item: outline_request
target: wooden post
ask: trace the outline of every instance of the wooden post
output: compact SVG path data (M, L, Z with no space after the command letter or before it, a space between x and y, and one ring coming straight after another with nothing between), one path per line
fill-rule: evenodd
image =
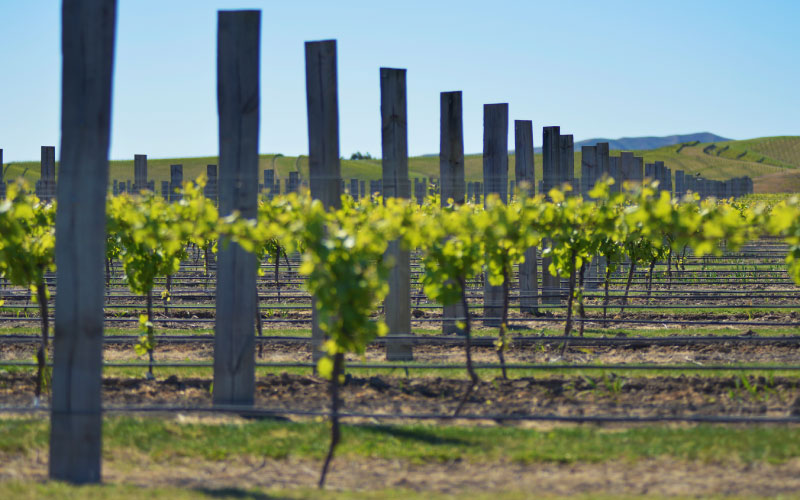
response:
M359 195L359 187L358 189L359 184L358 179L354 178L350 178L350 194L352 198L356 201L360 200Z
M596 146L582 146L581 151L581 193L585 200L590 198L589 193L593 188L597 179Z
M221 218L237 211L245 218L256 219L257 210L259 118L260 108L259 87L260 11L256 10L218 11L217 84L219 127L219 210ZM255 256L234 243L219 244L217 272L213 403L219 405L252 405L254 399L255 377L255 360L254 337L256 307L256 286L257 262Z
M306 83L309 147L309 161L310 193L312 198L320 200L326 208L339 208L341 204L340 197L339 125L338 108L336 40L305 42L306 68ZM316 300L312 297L312 357L315 362L324 354L321 349L324 338L316 311Z
M560 166L560 127L557 126L543 127L543 177L542 192L547 198L550 190L558 185L559 180ZM542 302L545 304L556 304L560 303L560 278L552 275L549 271L549 266L551 262L551 258L542 258Z
M465 184L463 130L462 91L453 92L441 92L440 97L440 177L442 206L446 205L448 200L452 199L457 206L465 202Z
M599 177L599 172L597 164L597 146L582 146L581 151L581 194L586 201L591 199L589 193L594 187ZM584 282L586 290L596 289L598 285L598 267L601 256L593 255L591 261L586 268L584 276Z
M410 191L408 171L407 119L406 80L406 69L380 68L382 152L382 181L383 197L410 199ZM389 274L389 291L384 302L385 319L389 329L388 336L411 336L410 263L410 252L403 248L400 240L395 240L390 242L384 258L395 263ZM413 360L412 342L406 340L393 340L389 338L386 344L386 360Z
M634 156L634 160L635 164L634 167L637 177L636 179L640 185L644 179L644 157L638 157Z
M569 196L577 194L574 182L574 142L573 135L559 135L559 185L568 184L574 190L566 194Z
M615 181L611 188L611 192L619 192L621 189L623 180L621 175L620 162L620 157L616 156L614 157L609 157L609 176L613 178Z
M135 193L138 194L143 190L147 189L147 155L137 154L134 157L134 183L133 188Z
M519 189L519 197L532 197L535 189L533 130L531 121L515 120L515 176ZM519 275L520 311L534 314L538 312L538 280L537 247L531 247L525 251L525 261L519 265L518 273Z
M49 473L51 479L76 483L96 483L101 481L101 388L102 372L104 279L106 204L116 6L116 0L62 0L62 81L60 170L55 249L58 289L56 304L52 390Z
M0 200L4 199L6 194L6 184L4 180L3 154L3 150L0 148Z
M620 165L620 184L626 181L642 184L643 179L643 172L639 167L639 163L632 152L621 152L619 161Z
M56 174L55 163L55 146L41 146L41 153L40 190L39 197L44 201L51 201L55 196L55 178Z
M263 172L264 184L264 189L266 190L268 197L272 198L274 194L275 174L275 169L265 169Z
M503 203L507 203L508 169L508 103L484 104L484 111L483 174L484 180L484 206L487 196L492 193L498 194ZM500 326L502 319L503 295L503 285L494 286L490 285L487 277L484 281L484 326Z
M170 166L170 174L169 197L169 202L179 201L183 196L175 190L182 188L183 180L182 164L175 164Z
M440 168L441 190L441 205L446 206L451 198L456 205L462 205L465 201L465 187L462 91L440 92ZM456 318L466 318L464 307L460 301L455 304L443 306L442 334L463 334L463 329L458 328ZM417 196L421 205L425 193L421 192ZM474 188L471 182L469 188Z
M207 183L205 187L204 192L205 197L216 203L218 199L218 180L217 165L209 164L207 167Z
M682 197L686 194L684 170L675 170L675 197Z

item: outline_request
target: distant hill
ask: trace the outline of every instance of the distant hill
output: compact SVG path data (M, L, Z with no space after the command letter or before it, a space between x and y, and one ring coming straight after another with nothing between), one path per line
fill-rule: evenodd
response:
M625 137L617 139L597 138L580 141L575 144L575 150L580 151L581 146L593 146L601 142L608 142L610 150L633 151L638 151L651 150L683 143L691 143L695 142L704 143L710 143L728 141L731 140L708 132L700 132L691 134L656 137L652 136L646 137ZM537 152L541 152L541 148L537 148Z
M800 192L800 136L765 137L738 141L727 140L703 142L698 137L707 138L703 133L654 139L674 141L668 145L653 149L629 149L646 162L662 161L673 170L680 169L691 175L698 174L710 179L724 179L746 175L753 178L755 192ZM148 159L149 178L155 181L159 191L161 181L169 179L170 164L182 164L184 179L193 179L205 171L208 163L217 163L216 157L193 157L191 158ZM283 183L291 171L299 171L302 181L308 180L308 156L290 157L272 154L259 156L259 180L264 169L274 168L276 175ZM348 186L351 178L363 180L382 178L380 159L358 160L342 159L341 173ZM409 177L439 177L439 160L437 154L409 157ZM23 175L31 184L39 177L39 161L5 163L6 182ZM110 179L124 180L133 178L133 160L123 160L110 162ZM465 177L469 182L482 179L482 158L480 154L465 156ZM535 179L542 179L542 154L535 155ZM575 176L580 176L581 153L579 147L575 147ZM514 158L513 151L509 158L509 177L513 180ZM655 138L638 138L644 140Z

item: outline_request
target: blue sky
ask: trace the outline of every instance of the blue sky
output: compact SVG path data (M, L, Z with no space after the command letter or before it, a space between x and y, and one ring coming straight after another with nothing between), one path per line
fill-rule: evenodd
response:
M254 7L262 10L260 152L293 155L307 152L303 41L334 38L338 40L340 125L340 150L346 156L359 149L380 156L379 67L407 68L410 155L438 152L439 91L463 90L466 152L482 149L482 103L509 102L511 119L533 119L537 147L541 141L541 126L558 125L576 138L638 136L708 131L736 139L773 135L800 135L800 64L800 35L793 30L800 15L800 1L517 1L359 1L119 0L117 28L111 158L126 159L139 152L155 157L214 155L217 150L216 84L216 10ZM60 106L60 2L56 0L0 0L0 18L4 19L0 54L0 143L6 161L39 159L39 145L58 145Z

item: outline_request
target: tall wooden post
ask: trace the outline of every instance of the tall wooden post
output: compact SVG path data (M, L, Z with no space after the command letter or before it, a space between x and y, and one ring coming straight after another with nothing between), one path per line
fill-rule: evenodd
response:
M440 93L440 168L441 190L441 205L445 207L451 198L456 205L462 205L465 201L465 186L462 95L461 91ZM464 330L457 327L458 318L465 318L465 312L463 306L460 302L443 306L442 334L462 334ZM421 203L425 193L421 191L418 197Z
M96 483L101 481L101 402L104 278L106 207L116 9L116 0L62 0L62 82L60 168L55 251L58 288L56 304L49 469L49 478L74 483Z
M0 201L4 198L6 194L6 184L4 178L3 155L3 151L4 150L0 149Z
M577 186L574 185L574 142L573 135L559 135L559 184L567 184L574 190L567 194L572 195L577 194Z
M535 187L533 131L531 121L515 120L515 176L519 190L519 197L525 197L533 196ZM537 248L531 247L525 251L525 261L519 267L520 311L534 314L538 312L538 281Z
M147 156L142 154L136 154L134 157L134 184L133 188L135 193L138 194L143 190L147 189L148 185L147 180Z
M382 152L383 197L410 199L410 190L408 172L406 74L406 69L380 68ZM384 258L395 263L389 274L389 291L384 303L385 317L390 337L400 335L407 336L411 335L410 264L410 252L403 248L400 239L390 242ZM389 338L386 345L386 356L388 360L413 360L412 343L407 340L393 340Z
M542 190L544 195L549 197L548 193L552 188L557 186L560 178L561 169L560 164L561 157L560 150L560 127L557 126L543 127L543 179ZM542 258L542 300L543 304L556 304L560 303L560 278L551 274L549 270L551 259L549 258Z
M609 147L609 143L605 142L601 142L596 144L596 161L598 172L600 176L610 176L609 154L610 155Z
M170 170L169 201L173 202L178 201L183 197L179 192L175 192L182 187L183 181L183 173L181 164L175 164L170 166Z
M675 197L683 197L686 192L684 170L675 170Z
M599 172L597 164L597 146L582 146L581 151L581 194L585 200L591 199L589 193L594 187L599 177ZM598 285L598 272L599 256L593 256L591 261L588 264L584 273L584 284L586 289L595 289Z
M209 164L207 167L207 183L204 189L204 196L212 201L216 203L218 200L218 178L217 165Z
M637 181L641 184L644 179L644 161L643 157L638 157L634 156L634 160L635 164L634 168L637 176Z
M222 218L237 210L244 218L255 219L257 214L258 156L260 100L259 89L260 11L256 10L218 11L217 84L219 127L219 211ZM255 384L255 361L254 338L256 307L256 285L257 263L255 256L234 243L220 244L218 255L217 272L213 403L221 405L253 405Z
M613 178L615 181L611 188L611 192L618 192L621 190L623 181L621 174L620 163L620 157L616 156L616 157L608 157L609 172L609 176Z
M507 203L508 175L508 103L484 104L484 111L483 174L484 180L484 205L489 194L498 194L503 203ZM489 284L488 278L484 278L484 324L488 326L499 326L502 320L503 292L503 285L495 286Z
M340 196L341 182L341 175L339 155L339 127L338 106L336 40L305 42L306 68L306 83L309 147L309 161L310 193L312 198L320 200L326 208L339 208L341 204ZM324 338L316 311L316 300L312 298L312 340L313 358L315 362L324 354L321 349Z
M44 201L51 201L55 196L56 183L55 152L55 146L41 146L40 190L39 197Z
M462 91L440 93L440 167L441 201L444 207L451 198L457 206L465 203L465 183L464 160L463 127Z
M598 176L598 172L596 158L596 146L582 146L581 151L581 194L586 199L590 199L589 192L593 189Z
M642 183L643 177L643 171L638 168L639 164L632 152L621 152L619 161L620 167L620 178L619 183L621 184L626 181Z

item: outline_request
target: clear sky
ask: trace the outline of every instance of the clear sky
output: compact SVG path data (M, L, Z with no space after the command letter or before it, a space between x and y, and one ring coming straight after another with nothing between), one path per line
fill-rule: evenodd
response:
M307 144L303 41L334 38L338 40L340 128L340 150L344 157L359 149L380 157L379 67L407 68L410 155L438 152L439 91L463 90L465 147L468 154L482 149L482 103L509 102L511 119L532 119L537 147L541 142L541 126L558 125L577 139L670 134L708 131L736 139L773 135L800 135L800 35L797 31L800 1L658 1L643 0L621 1L478 1L402 0L397 2L333 0L318 1L198 0L119 0L114 85L111 158L126 159L139 152L155 157L215 155L217 151L216 83L216 10L254 7L262 10L260 153L306 154ZM60 110L60 0L0 0L1 37L0 61L0 145L7 161L38 160L40 145L58 145Z

